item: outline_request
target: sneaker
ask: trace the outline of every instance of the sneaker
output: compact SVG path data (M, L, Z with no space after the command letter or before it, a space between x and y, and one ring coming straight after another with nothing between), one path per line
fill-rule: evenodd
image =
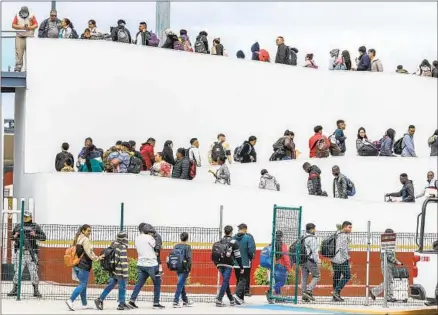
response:
M397 299L393 298L388 298L387 301L391 303L394 303L398 301Z
M309 302L311 301L306 297L305 298L304 293L302 297L302 302L308 303Z
M376 300L376 296L373 294L372 290L369 290L369 295L374 302Z
M314 299L312 292L308 291L304 291L303 294L303 298L307 298L310 301L315 301L315 297Z
M342 298L338 292L334 292L332 293L333 299L334 301L339 302L344 302L344 298L343 300Z
M182 306L180 303L176 302L173 303L173 308L181 308Z
M223 301L216 299L215 303L216 305L216 307L226 307L226 305L227 304L223 303Z
M129 300L128 305L134 309L138 309L138 306L134 303L136 302L130 301Z
M103 301L102 301L98 298L99 299L95 299L94 302L96 306L97 309L99 310L103 310Z
M163 309L166 307L164 306L159 303L154 303L153 305L153 309Z
M243 294L247 297L251 297L253 295L249 292L245 292L245 294Z
M244 303L242 299L241 299L236 295L233 296L233 297L236 304L238 305L242 305Z
M70 299L69 299L65 302L68 307L70 311L74 311L73 305L73 301Z
M192 307L194 304L194 302L189 300L190 301L183 302L183 307Z
M233 300L231 301L230 302L230 306L232 307L236 306L236 304L234 300Z
M269 304L274 304L275 302L275 300L271 298L269 298L269 291L266 291L265 294L267 300Z

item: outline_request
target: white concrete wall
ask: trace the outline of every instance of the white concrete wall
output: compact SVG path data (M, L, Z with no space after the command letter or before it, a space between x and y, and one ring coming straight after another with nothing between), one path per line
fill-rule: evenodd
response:
M337 224L345 220L352 220L355 231L366 231L367 220L372 221L372 231L384 231L388 226L397 231L415 232L416 218L421 208L421 204L390 204L381 202L344 200L303 195L294 195L284 192L263 191L250 188L226 186L153 177L146 175L134 175L63 173L56 174L28 174L42 189L35 190L37 221L41 223L87 224L119 224L121 202L125 202L125 224L134 225L144 221L157 225L219 227L219 206L224 205L224 224L236 225L242 222L246 222L259 242L269 241L271 230L273 205L303 207L303 223L314 222L319 230L333 230Z
M67 41L34 39L28 41L28 84L26 118L25 173L52 172L54 167L54 157L63 141L69 142L75 155L79 151L86 137L91 136L98 147L107 148L117 140L135 140L139 143L152 136L157 139L157 146L160 150L165 140L172 139L177 147L187 147L190 137L199 137L205 158L210 144L221 131L226 134L233 149L251 134L258 136L259 159L267 161L271 153L273 143L287 129L295 131L297 147L306 156L308 152L308 140L317 124L323 125L327 134L334 132L336 119L346 119L348 155L355 156L355 141L358 127L365 126L371 139L379 139L387 128L393 127L400 137L409 124L417 125L416 143L418 154L428 156L427 138L436 129L437 105L437 81L433 79L387 73L362 73L317 71L301 68L209 56L100 41Z

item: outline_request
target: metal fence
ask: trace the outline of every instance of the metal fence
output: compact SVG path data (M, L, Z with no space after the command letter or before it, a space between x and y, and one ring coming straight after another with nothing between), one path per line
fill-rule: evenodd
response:
M222 228L182 227L155 227L163 240L162 258L164 273L162 277L162 300L166 302L172 300L176 282L176 275L165 268L165 260L170 250L178 241L181 232L189 232L189 240L194 252L194 262L192 272L188 282L187 291L190 297L196 302L213 302L218 288L218 273L210 258L212 244L220 238ZM39 243L38 264L39 288L43 299L68 299L76 284L72 279L71 269L64 266L63 257L65 249L71 245L73 237L79 227L78 225L64 225L50 224L40 226L48 240ZM367 261L366 256L367 232L354 232L350 234L351 244L351 278L347 283L342 293L344 301L340 303L333 301L331 296L334 273L329 261L323 260L321 266L321 279L315 290L316 303L325 304L329 303L344 304L372 304L383 305L383 297L377 297L376 301L367 298ZM14 274L14 243L11 239L13 225L5 223L2 227L2 237L6 246L2 253L2 271L1 298L7 298L7 294L12 288L12 281ZM383 280L380 261L380 233L371 233L369 276L369 289L379 285ZM121 226L92 226L93 245L97 254L115 239ZM410 269L412 254L416 247L414 233L397 233L397 250L404 264ZM124 230L128 233L129 240L130 274L127 298L136 282L136 252L134 248L134 239L138 232L138 226L125 226ZM95 263L87 292L90 299L98 297L108 280L108 275ZM252 276L253 282L252 291L259 295L269 288L269 282L264 270L258 266L259 255L257 255ZM290 275L282 295L295 295L295 282L301 283L301 272L297 276L293 267ZM22 299L33 298L33 290L29 273L26 269L23 275ZM152 301L152 287L149 282L139 297L139 301ZM407 295L406 280L403 284L396 282L394 292ZM416 301L408 298L407 302L389 303L390 307L418 305ZM431 247L433 241L438 238L437 234L427 234L425 238L427 247ZM320 241L336 231L318 231L317 236ZM118 290L114 290L107 299L116 299ZM258 244L259 248L266 244ZM299 299L298 303L306 303Z

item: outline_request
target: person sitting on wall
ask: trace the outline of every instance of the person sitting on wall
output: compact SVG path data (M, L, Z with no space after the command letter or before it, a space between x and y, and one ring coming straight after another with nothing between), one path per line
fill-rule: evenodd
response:
M68 153L69 148L69 144L65 142L62 145L62 151L56 155L55 162L55 168L57 172L60 172L65 167L65 163L67 160L71 160L72 162L72 166L74 163L74 159L73 155L69 152Z

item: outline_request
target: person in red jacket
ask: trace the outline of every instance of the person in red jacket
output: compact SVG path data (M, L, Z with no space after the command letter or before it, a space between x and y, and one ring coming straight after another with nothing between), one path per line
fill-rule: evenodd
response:
M154 138L149 138L140 148L140 152L143 157L144 160L146 165L146 170L150 170L155 161L154 147L156 142Z
M275 250L275 256L274 279L275 282L273 287L276 295L278 296L281 295L281 288L286 285L288 274L291 268L288 246L282 241L283 235L283 231L276 231ZM268 299L269 303L274 303L275 301L271 299Z
M314 127L314 131L315 133L309 140L309 146L310 152L309 154L310 158L319 157L328 157L329 155L330 142L328 138L322 134L323 130L322 126L319 125ZM324 150L320 150L319 155L317 145L319 140L321 140L322 139L326 140L325 141L325 146Z

